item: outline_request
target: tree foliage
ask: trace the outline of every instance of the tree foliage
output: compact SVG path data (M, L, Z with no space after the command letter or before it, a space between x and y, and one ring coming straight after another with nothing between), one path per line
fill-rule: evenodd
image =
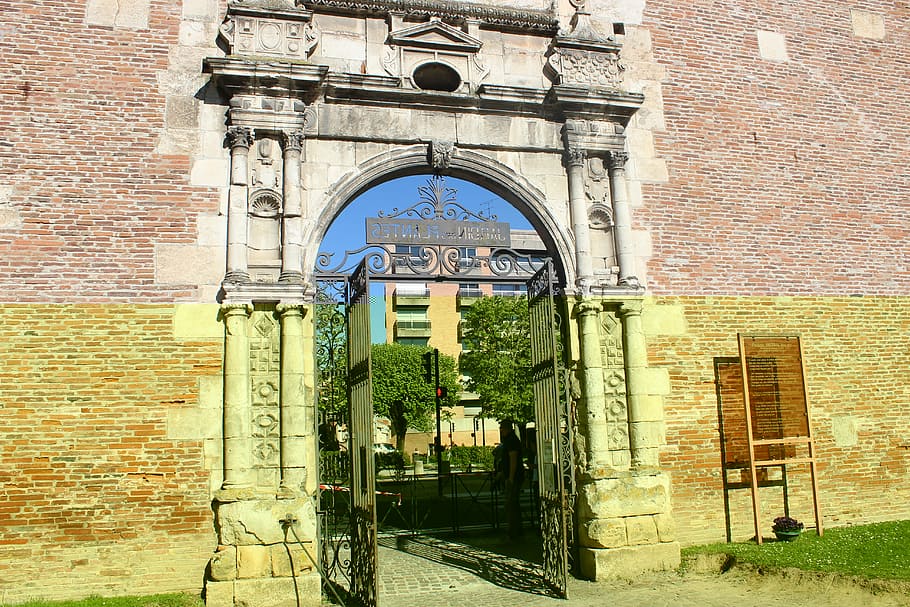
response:
M532 390L533 383L530 374L530 331L528 305L526 297L510 297L494 296L480 299L467 310L463 317L464 343L466 351L462 353L459 362L460 373L469 377L466 388L477 393L484 414L499 419L511 419L521 424L531 421L534 416Z
M423 356L429 349L419 346L391 343L387 344L373 344L372 349L372 381L374 413L386 416L390 419L398 450L403 449L406 432L410 428L421 431L435 430L435 386L424 378ZM441 404L444 408L457 405L460 387L455 369L455 360L451 356L439 354L440 385L447 389L448 395Z

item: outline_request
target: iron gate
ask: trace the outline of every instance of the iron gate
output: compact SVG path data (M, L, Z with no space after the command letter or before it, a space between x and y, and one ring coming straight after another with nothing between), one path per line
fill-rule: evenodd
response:
M573 421L566 392L566 369L563 358L562 343L562 315L557 308L557 288L551 260L547 260L543 267L527 282L531 333L531 356L535 407L540 506L540 528L542 540L544 578L551 588L563 598L567 598L567 580L569 572L569 534L573 528L571 497L574 493L574 476L572 442Z
M376 607L378 597L376 508L375 493L375 465L373 457L373 414L370 351L371 347L369 289L369 274L365 260L358 266L349 283L348 302L348 349L350 426L349 450L351 457L351 595L362 607Z

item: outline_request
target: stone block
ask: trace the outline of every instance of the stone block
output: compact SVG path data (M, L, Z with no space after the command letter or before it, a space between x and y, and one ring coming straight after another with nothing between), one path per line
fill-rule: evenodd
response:
M289 577L241 580L235 581L235 607L317 607L321 601L321 593L318 575L308 575L297 579Z
M786 43L786 39L784 35L776 32L762 31L760 30L756 32L760 57L764 60L785 62L789 60Z
M260 499L221 503L216 503L215 512L215 520L219 538L219 543L240 546L278 544L284 541L285 537L280 521L289 513L298 520L295 528L299 537L304 540L314 538L316 531L316 514L313 502L307 498L295 499Z
M645 302L641 321L646 335L683 335L688 331L688 327L683 306L675 304L659 305Z
M221 375L201 376L198 381L199 390L198 403L200 407L210 409L216 409L220 410L223 404L223 378Z
M270 546L258 545L241 545L236 548L237 552L237 577L241 579L262 578L271 576L271 553Z
M300 574L310 572L313 568L312 562L303 547L296 543L294 544L276 544L269 547L271 554L272 575L275 577L282 577L299 576ZM311 557L316 558L315 547L312 543L306 546Z
M219 437L221 433L222 417L211 409L194 408L172 408L167 410L167 438L172 440L201 439L211 439Z
M633 578L647 572L675 570L680 564L680 547L677 542L666 543L608 549L581 548L579 556L581 573L585 578L595 581L601 581Z
M214 554L211 559L209 565L209 573L211 578L216 581L225 581L234 580L237 576L237 548L233 546L221 546Z
M96 25L127 29L147 29L149 17L149 0L88 0L85 11L85 23L89 25Z
M649 515L645 516L624 518L629 545L636 545L655 544L659 542L659 538L656 525L653 516Z
M861 38L866 38L880 40L885 39L885 28L884 19L882 15L863 10L851 9L851 20L854 35Z
M190 180L191 185L206 187L224 187L228 186L229 176L229 168L230 164L228 158L202 158L195 161L191 169Z
M653 516L657 529L659 541L664 543L676 541L676 527L674 517L669 513L659 514Z
M197 218L197 243L201 246L225 246L227 237L227 218L223 215L210 215L200 214Z
M216 581L206 580L205 585L205 603L206 607L234 607L234 581Z
M176 340L204 340L221 341L224 337L224 325L219 319L220 306L216 304L176 304L173 325L173 335Z
M650 183L667 183L669 180L669 175L665 159L659 158L649 158L633 157L629 164L629 178L635 180Z
M529 175L553 175L565 178L565 169L563 168L560 155L552 153L524 153L520 155L520 167L522 174Z
M606 519L666 513L670 511L669 478L663 474L596 480L581 487L579 498L579 516L583 519Z
M831 416L831 431L836 447L854 447L858 442L858 434L860 423L856 417L852 416Z
M626 527L622 519L611 519L607 520L599 519L594 519L583 523L580 528L580 539L581 545L593 548L615 548L628 545L626 531Z
M156 248L156 281L161 284L219 284L224 275L225 259L225 249L216 247L206 247L179 245L168 245L158 244Z
M197 102L193 97L177 96L167 96L165 104L165 123L168 128L175 129L195 129L197 125Z
M6 204L0 199L0 229L17 229L22 227L22 220L19 209L9 204Z

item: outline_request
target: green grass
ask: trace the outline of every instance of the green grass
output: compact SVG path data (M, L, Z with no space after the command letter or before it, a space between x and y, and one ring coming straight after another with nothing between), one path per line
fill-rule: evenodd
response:
M32 601L24 603L17 603L15 607L202 607L204 603L199 596L183 593L164 594L141 596L115 597L104 597L92 596L81 600L65 601Z
M683 556L702 554L730 554L739 561L769 568L796 568L804 570L852 575L873 579L910 580L910 521L898 521L825 530L821 538L813 531L804 532L795 542L768 541L760 546L753 542L725 544L716 544L688 547L683 550Z

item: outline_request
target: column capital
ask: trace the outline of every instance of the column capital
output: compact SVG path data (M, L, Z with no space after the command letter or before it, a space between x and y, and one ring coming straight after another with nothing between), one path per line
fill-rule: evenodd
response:
M282 131L282 140L285 151L301 151L305 142L306 138L304 131L300 130L293 131Z
M232 151L238 148L248 150L251 146L253 142L252 128L241 126L232 126L227 129L226 136Z
M246 316L250 316L253 310L253 306L248 303L230 302L221 304L220 310L222 315L225 317L230 316L236 316L242 314Z
M609 168L612 170L619 170L623 169L629 157L629 153L622 151L610 151L608 155Z
M619 313L621 317L637 316L641 316L643 309L643 301L636 299L632 300L626 300L621 303L619 307Z
M587 157L587 151L583 148L577 145L571 145L566 147L566 162L569 167L582 167Z
M600 314L602 307L599 302L586 298L577 302L575 308L575 313L577 317L583 317Z
M305 304L299 303L280 303L276 305L276 312L282 317L289 316L287 317L298 316L303 317L306 313L306 308Z

